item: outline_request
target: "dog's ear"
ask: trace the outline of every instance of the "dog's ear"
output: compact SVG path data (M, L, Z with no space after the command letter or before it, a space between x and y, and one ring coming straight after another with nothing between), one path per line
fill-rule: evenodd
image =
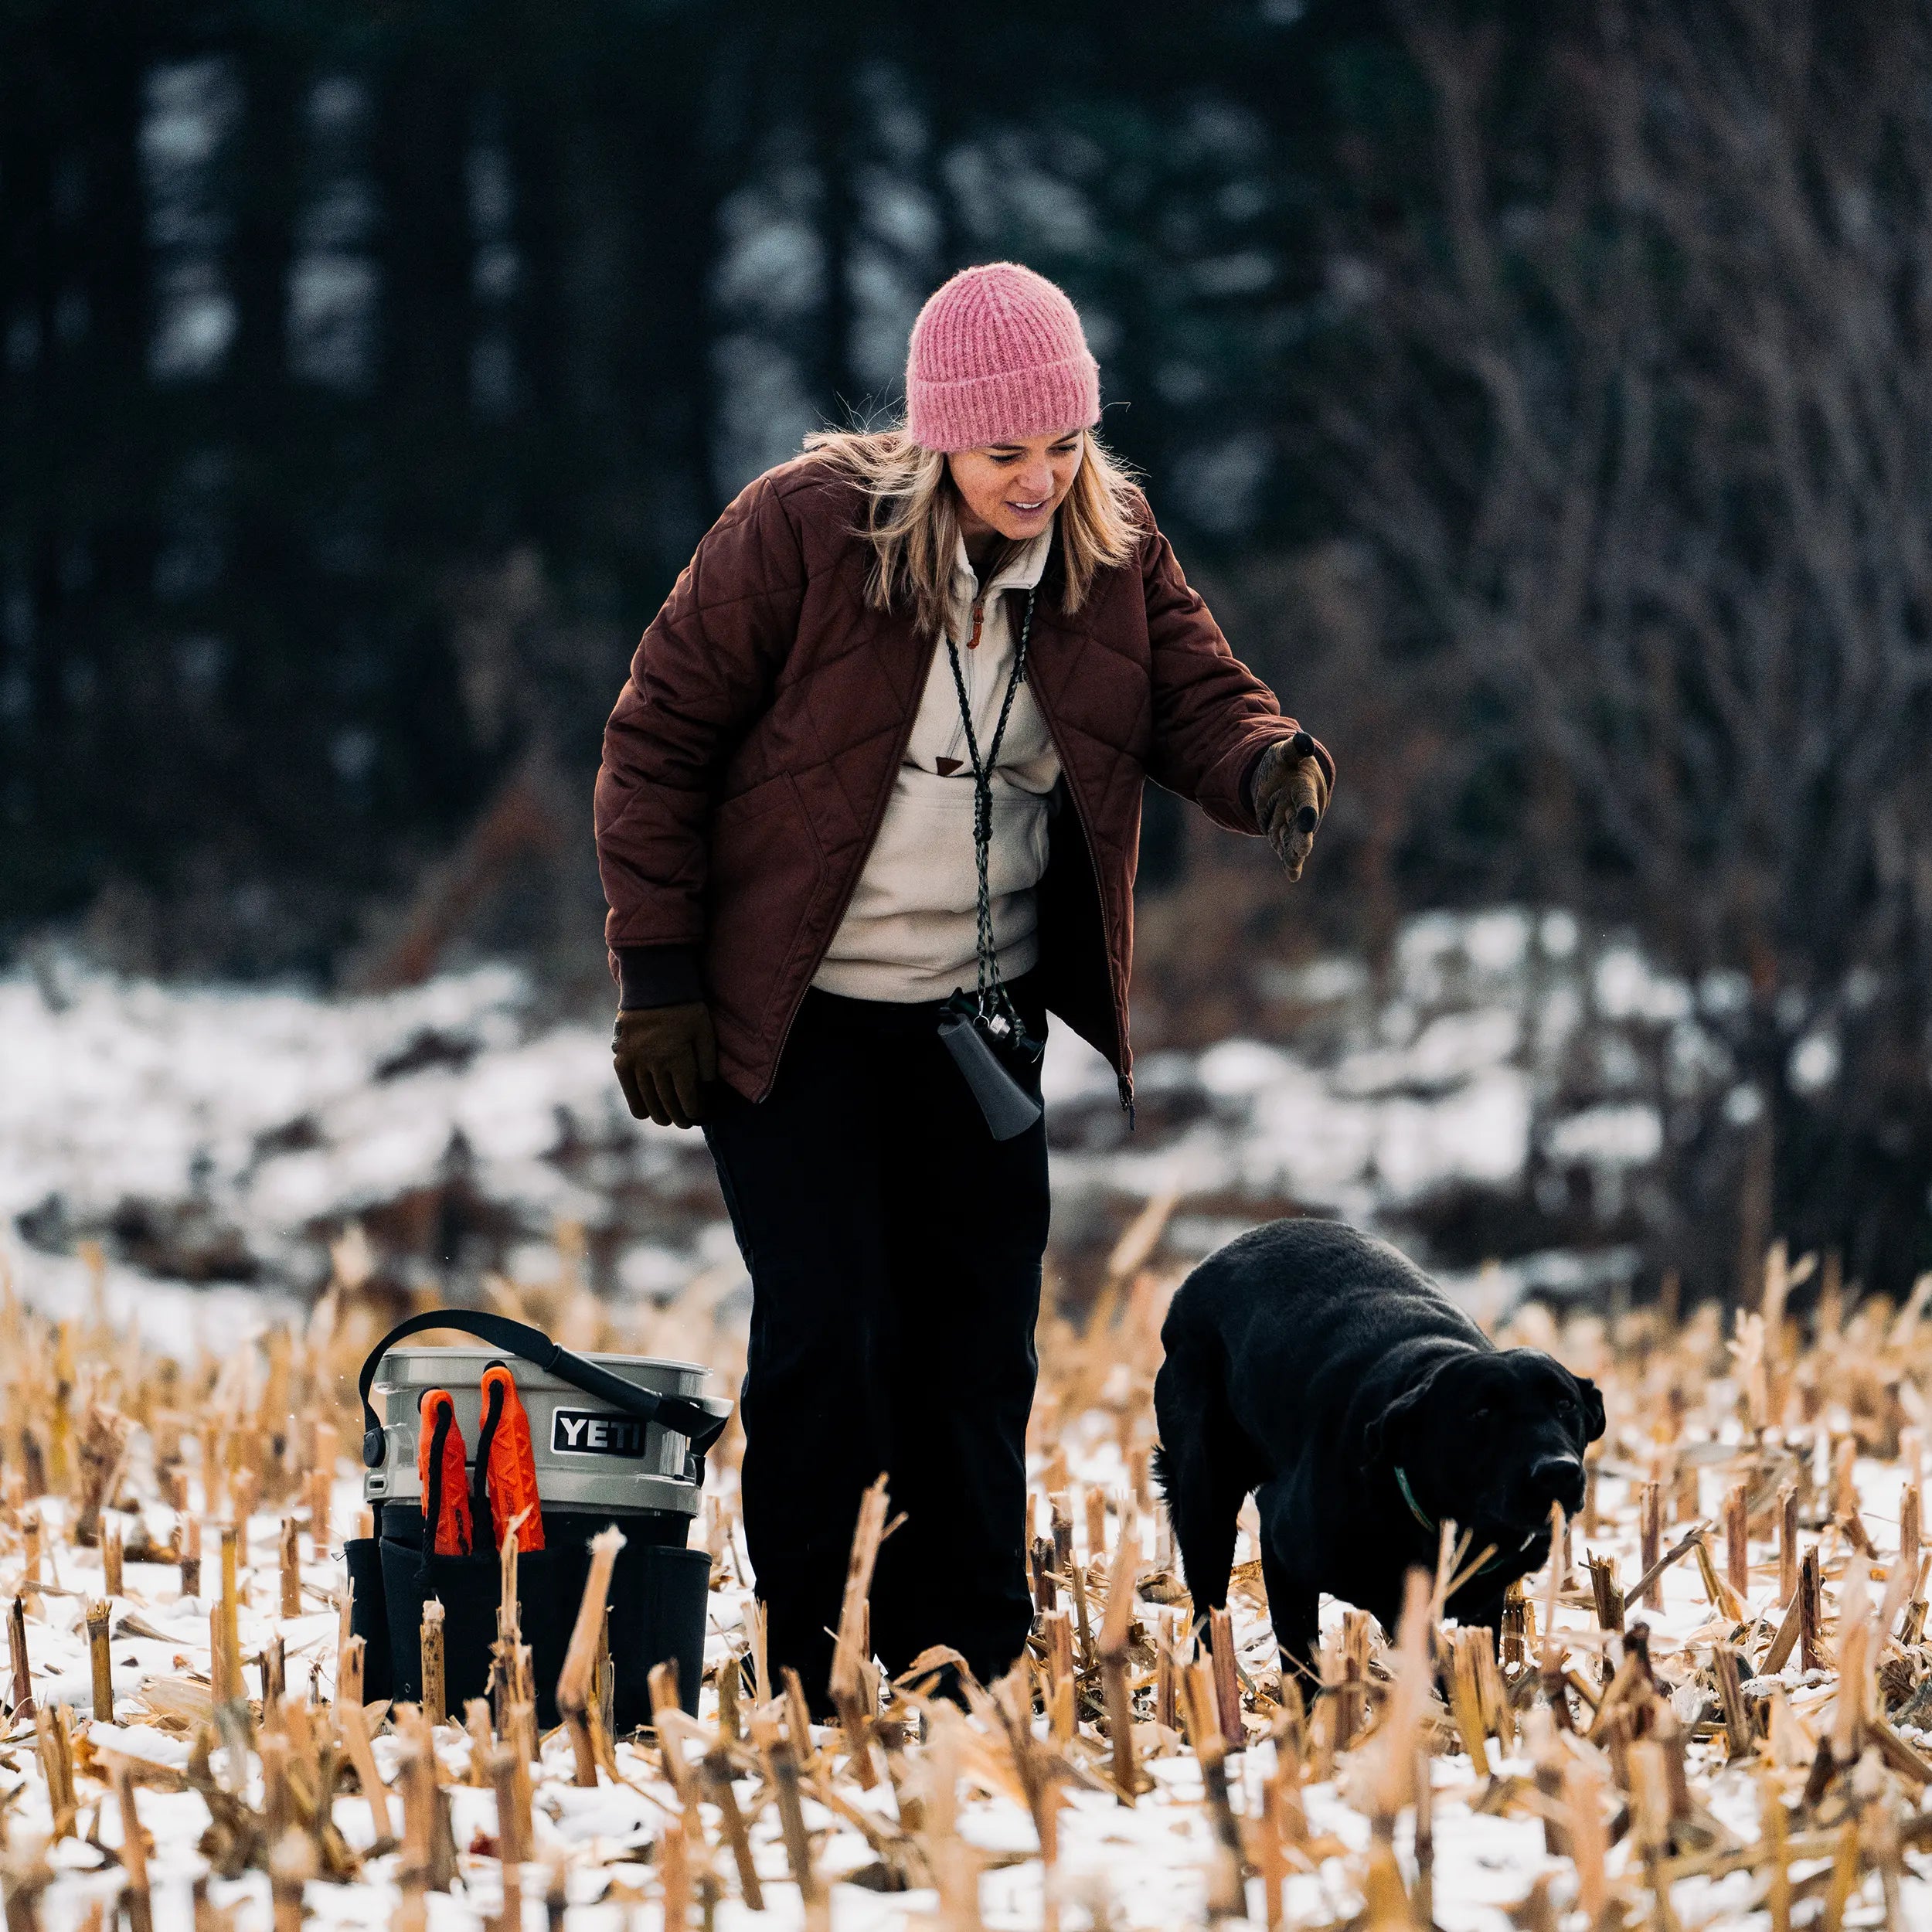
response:
M1372 1463L1381 1459L1386 1452L1391 1453L1390 1443L1401 1434L1403 1424L1415 1413L1427 1396L1440 1372L1440 1367L1431 1370L1390 1402L1383 1410L1370 1419L1365 1427L1363 1445L1367 1460Z
M1578 1376L1574 1378L1583 1404L1586 1424L1585 1442L1594 1441L1605 1435L1607 1423L1604 1406L1598 1386L1590 1378Z

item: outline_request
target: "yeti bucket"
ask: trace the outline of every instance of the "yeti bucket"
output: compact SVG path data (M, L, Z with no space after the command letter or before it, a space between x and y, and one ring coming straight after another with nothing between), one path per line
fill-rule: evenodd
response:
M501 1569L488 1509L473 1512L469 1553L439 1553L426 1528L418 1460L423 1399L433 1389L447 1391L471 1483L485 1420L484 1373L495 1364L509 1369L526 1417L545 1547L518 1553L518 1596L522 1641L530 1648L540 1724L556 1723L556 1688L590 1566L589 1539L613 1523L624 1533L609 1590L609 1649L616 1673L613 1726L620 1733L651 1721L648 1671L660 1662L675 1664L681 1702L695 1714L702 1672L709 1556L685 1546L702 1492L705 1455L730 1420L730 1403L704 1393L709 1372L697 1365L616 1354L577 1355L529 1325L476 1311L437 1310L413 1317L386 1335L365 1359L359 1383L364 1414L364 1490L376 1532L345 1546L352 1591L352 1632L365 1638L364 1697L420 1700L422 1607L431 1598L443 1604L446 1700L453 1715L489 1686ZM474 1345L399 1346L424 1329L456 1330L478 1338Z

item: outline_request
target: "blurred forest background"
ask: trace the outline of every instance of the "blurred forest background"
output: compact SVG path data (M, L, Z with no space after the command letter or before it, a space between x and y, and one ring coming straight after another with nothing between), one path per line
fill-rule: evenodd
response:
M1224 970L1230 947L1349 951L1379 971L1416 909L1513 903L1624 927L1692 986L1726 1076L1657 1063L1672 1185L1641 1233L1712 1287L1777 1229L1890 1286L1931 1262L1932 790L1925 777L1932 611L1932 14L1895 0L1600 0L1587 8L1291 0L961 8L662 0L505 5L0 0L0 946L18 955L54 930L128 971L396 986L463 956L512 954L573 1002L607 1001L587 818L600 727L638 635L722 504L821 422L890 415L917 306L958 265L1010 256L1060 281L1080 304L1102 369L1105 437L1146 473L1157 512L1236 646L1338 752L1342 786L1310 879L1290 895L1265 862L1149 796L1138 1005L1148 1043L1197 1044L1253 1023Z

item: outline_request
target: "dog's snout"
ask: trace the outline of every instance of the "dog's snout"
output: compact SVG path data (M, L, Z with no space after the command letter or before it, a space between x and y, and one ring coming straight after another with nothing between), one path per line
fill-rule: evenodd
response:
M1536 1495L1547 1502L1561 1503L1567 1513L1574 1513L1583 1501L1585 1483L1583 1466L1577 1455L1566 1454L1540 1457L1529 1471L1531 1484Z

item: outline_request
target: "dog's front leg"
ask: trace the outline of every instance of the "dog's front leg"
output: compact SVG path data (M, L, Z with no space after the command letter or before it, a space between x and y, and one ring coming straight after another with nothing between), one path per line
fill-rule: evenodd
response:
M1315 1661L1319 1638L1319 1587L1283 1561L1271 1542L1264 1539L1261 1560L1271 1621L1275 1632L1284 1679L1291 1675L1300 1675L1304 1698L1311 1698L1319 1680Z
M1310 1529L1311 1513L1301 1470L1290 1468L1258 1487L1254 1494L1260 1520L1260 1554L1270 1611L1285 1676L1301 1675L1304 1695L1311 1695L1319 1675L1315 1664L1319 1639L1320 1569Z

